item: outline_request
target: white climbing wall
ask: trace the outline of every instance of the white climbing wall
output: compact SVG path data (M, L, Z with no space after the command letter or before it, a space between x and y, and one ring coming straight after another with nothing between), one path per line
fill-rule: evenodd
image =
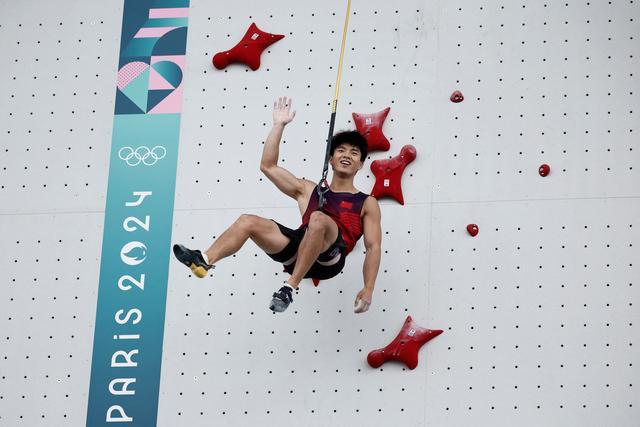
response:
M286 313L272 314L267 303L286 275L251 240L234 256L219 262L211 277L199 279L171 258L157 425L477 426L636 426L640 417L639 287L640 198L638 43L639 1L407 1L353 0L335 131L352 128L351 112L371 113L392 107L383 130L392 143L390 152L372 152L354 184L366 193L374 186L369 162L395 156L406 143L416 146L418 158L405 169L403 180L404 205L382 198L383 255L370 311L356 316L351 308L362 285L363 241L352 252L341 275L316 287L306 278ZM0 5L0 35L5 66L0 81L0 272L0 426L85 425L123 3L25 0ZM272 103L279 96L292 96L297 118L285 129L279 165L314 182L320 178L347 1L212 2L191 0L184 98L172 241L203 250L243 213L253 213L297 229L301 219L296 203L284 195L258 170L263 144L272 123ZM393 362L374 370L366 364L366 354L391 342L409 314L421 326L445 331L422 348L415 371ZM257 72L236 64L221 71L211 67L211 56L236 44L253 21L264 31L286 36L266 50ZM454 105L448 96L460 89L466 100ZM480 226L475 239L465 232L469 222ZM548 177L537 175L542 162L552 167Z

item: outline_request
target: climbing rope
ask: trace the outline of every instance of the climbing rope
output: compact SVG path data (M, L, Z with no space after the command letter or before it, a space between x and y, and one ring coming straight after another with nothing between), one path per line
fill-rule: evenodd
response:
M335 89L335 94L331 106L331 114L329 130L327 141L324 165L322 176L317 188L317 192L319 196L319 203L318 210L323 207L325 200L324 195L329 189L329 185L326 179L328 172L328 165L330 156L331 140L333 136L334 127L339 93L341 73L343 60L346 37L350 12L351 0L348 0L347 11L344 24L342 42Z

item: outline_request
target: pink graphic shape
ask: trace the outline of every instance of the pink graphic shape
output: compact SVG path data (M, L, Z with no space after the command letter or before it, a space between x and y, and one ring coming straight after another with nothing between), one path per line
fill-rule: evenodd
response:
M139 61L135 61L124 65L118 72L117 81L117 88L122 90L143 73L149 66L148 64Z
M180 113L181 111L183 95L183 84L184 78L175 90L148 112L146 114L159 114ZM151 56L151 63L152 65L158 62L165 61L169 61L174 63L179 66L184 76L185 59L185 55L171 55L167 56Z
M179 27L144 27L139 29L137 33L135 34L134 38L158 38Z
M149 19L160 18L177 18L188 17L189 8L158 8L154 9L149 9Z
M157 90L176 89L163 77L151 66L150 73L149 90Z

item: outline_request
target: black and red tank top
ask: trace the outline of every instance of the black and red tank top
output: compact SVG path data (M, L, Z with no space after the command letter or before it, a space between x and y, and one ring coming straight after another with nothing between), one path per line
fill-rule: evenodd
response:
M363 234L363 226L361 218L361 213L365 200L370 196L362 192L355 193L341 192L334 192L329 189L325 194L325 201L322 211L335 220L342 233L343 238L346 244L347 254L352 251L356 243ZM303 221L299 228L300 229L308 225L310 219L311 213L318 209L319 202L318 187L317 184L312 193L306 210L302 219Z

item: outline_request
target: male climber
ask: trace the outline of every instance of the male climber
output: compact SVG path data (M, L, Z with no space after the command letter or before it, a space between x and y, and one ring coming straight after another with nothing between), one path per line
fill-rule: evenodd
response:
M273 118L274 124L265 141L260 169L283 193L297 201L302 217L302 224L295 231L272 220L254 215L243 214L203 252L189 249L179 244L173 245L173 251L178 260L190 268L196 276L203 278L216 262L237 252L249 237L273 259L282 264L290 276L279 290L273 294L270 309L275 312L283 312L293 300L292 295L303 278L329 279L340 273L344 267L347 254L352 251L356 243L363 234L366 253L363 269L364 287L358 292L354 304L356 313L367 311L370 305L381 256L381 213L377 199L357 190L353 183L356 173L363 167L367 154L367 141L358 131L346 131L335 134L331 140L329 161L333 170L332 182L325 196L324 206L319 209L319 197L316 184L309 180L297 178L287 170L277 165L279 154L279 145L285 126L295 118L295 111L291 112L291 99L280 98L274 103Z

